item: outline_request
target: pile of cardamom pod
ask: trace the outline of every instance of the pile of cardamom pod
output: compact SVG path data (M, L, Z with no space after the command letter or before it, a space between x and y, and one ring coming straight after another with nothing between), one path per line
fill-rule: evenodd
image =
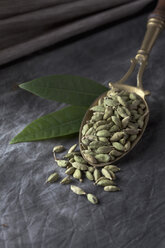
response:
M113 88L107 92L107 95L99 100L96 106L93 106L90 110L92 111L92 115L90 119L86 121L86 122L82 129L81 144L83 155L90 163L102 163L113 162L117 158L118 158L131 149L131 147L140 134L145 122L145 118L147 114L146 107L143 101L137 94L124 91Z
M90 165L85 161L81 155L80 151L75 151L78 144L74 144L68 151L64 156L62 160L57 158L57 153L63 152L65 150L64 146L60 145L61 146L55 146L53 149L53 153L55 161L58 166L62 168L65 168L65 173L67 176L63 178L60 182L60 184L66 185L67 184L73 183L73 179L75 179L79 181L79 182L83 182L84 178L94 182L94 185L104 187L105 192L106 191L118 191L120 190L115 183L116 177L115 173L121 170L120 169L120 168L115 165L108 165L102 168L96 168ZM94 204L98 203L98 199L93 194L89 193L88 194L82 189L74 185L71 185L71 190L75 193L79 195L85 195L90 202ZM55 171L54 173L50 175L46 181L48 183L52 183L57 182L59 178L59 174Z

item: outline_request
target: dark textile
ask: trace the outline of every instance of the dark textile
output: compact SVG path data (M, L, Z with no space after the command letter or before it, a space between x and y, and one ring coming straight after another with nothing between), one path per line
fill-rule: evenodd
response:
M63 177L64 170L56 167L52 155L52 149L54 145L63 144L68 148L78 141L76 137L41 142L25 143L9 145L9 141L29 123L40 116L61 109L64 105L51 101L47 101L15 87L15 83L21 83L43 75L68 73L85 76L107 85L108 81L118 80L127 70L129 65L129 59L135 55L139 47L145 31L145 26L148 13L92 34L61 46L57 46L43 53L20 60L7 66L3 66L0 71L0 200L0 248L139 248L165 248L165 154L164 150L165 144L165 77L164 73L165 55L164 50L165 32L161 34L152 52L147 70L144 76L144 88L151 91L151 96L146 97L150 110L150 118L148 126L141 141L127 156L117 163L123 169L118 175L118 183L121 188L121 192L113 193L104 192L102 188L94 186L92 182L85 180L83 184L76 183L88 192L94 193L100 199L100 204L95 206L87 202L86 198L74 194L70 191L69 186L63 186L58 183L51 185L44 184L46 177L55 170ZM135 73L130 82L135 85L136 79Z
M50 46L68 38L85 32L108 23L118 20L127 16L133 15L143 9L148 4L154 0L151 0L106 0L51 0L46 1L42 0L17 0L13 1L9 0L1 0L0 5L0 65L6 63L43 48Z

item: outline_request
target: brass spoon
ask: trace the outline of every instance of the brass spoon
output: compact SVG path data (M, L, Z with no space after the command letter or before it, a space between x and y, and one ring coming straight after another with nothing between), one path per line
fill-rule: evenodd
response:
M120 159L128 153L138 142L141 138L146 128L149 118L149 110L145 97L150 94L150 92L146 90L143 89L142 81L142 77L147 64L149 54L159 34L163 29L165 26L165 7L164 0L159 0L156 8L149 19L147 25L147 29L140 50L138 50L137 55L132 59L131 60L131 64L129 69L125 75L118 81L114 83L110 82L109 84L110 88L114 87L120 90L124 90L131 93L135 93L140 96L144 103L146 107L146 116L144 121L144 125L140 134L137 138L132 144L130 149L122 155L119 157L115 158L115 160L105 163L92 163L88 161L85 157L83 153L83 148L81 143L82 133L82 129L85 124L88 119L89 121L92 115L92 111L89 109L94 106L98 103L99 99L105 97L107 93L107 92L104 93L96 99L87 111L82 121L79 133L79 141L80 151L83 157L87 162L93 166L97 167L101 167L111 163L113 163ZM139 65L139 68L137 76L137 87L128 85L123 83L130 77L130 76L133 72L137 64Z

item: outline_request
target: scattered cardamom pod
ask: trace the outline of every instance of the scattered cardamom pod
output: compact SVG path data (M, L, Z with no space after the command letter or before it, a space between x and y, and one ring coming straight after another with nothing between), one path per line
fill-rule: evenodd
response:
M85 196L87 196L88 201L92 203L93 204L97 204L98 202L98 201L97 197L92 194L89 193Z
M95 168L94 170L93 177L94 175L94 180L97 181L101 176L101 174L99 170Z
M81 170L87 170L88 168L89 167L85 164L80 163L76 162L73 162L72 165L74 168Z
M67 177L63 178L60 182L60 184L68 184L72 182L71 178L70 177Z
M68 151L68 153L70 153L74 152L77 146L77 144L74 144L73 147L72 145Z
M109 171L105 168L104 167L101 171L103 175L107 178L111 180L113 180L113 179Z
M75 168L73 167L71 167L69 168L64 172L68 175L72 175L75 171Z
M56 160L56 162L59 167L64 167L62 168L68 167L66 166L70 163L68 161L64 160Z
M81 171L79 170L81 169L76 169L73 174L73 177L76 179L81 179L82 175Z
M59 153L65 150L65 149L63 145L58 145L60 146L56 146L53 148L53 152Z
M70 187L72 191L76 194L81 195L86 195L85 191L78 187L74 185L71 185Z
M112 191L112 192L116 191L120 191L120 188L114 185L108 185L110 186L105 186L104 189L104 191Z
M93 181L94 179L94 178L91 172L90 171L86 171L85 174L87 179Z
M47 178L46 183L53 183L57 181L59 177L59 176L56 172L52 174Z

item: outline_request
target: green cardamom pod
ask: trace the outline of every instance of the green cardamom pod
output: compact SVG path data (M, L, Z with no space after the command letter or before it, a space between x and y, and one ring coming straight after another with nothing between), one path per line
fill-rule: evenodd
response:
M103 106L95 106L91 108L90 109L90 110L98 112L104 112L104 110L105 110Z
M71 163L75 162L74 157L70 159L69 162L69 163L73 164Z
M74 144L73 147L72 145L68 151L68 153L70 153L74 152L77 146L77 144Z
M120 140L119 142L123 145L125 145L126 141L126 138L125 137L121 139Z
M136 100L137 99L137 95L135 93L131 93L130 92L129 97L131 100Z
M86 178L89 180L93 181L94 179L92 173L90 171L86 171L85 174L86 174Z
M140 119L139 118L138 123L138 124L141 129L144 125L144 121Z
M133 128L135 129L131 128L127 128L126 127L125 132L130 135L138 134L139 133L139 129Z
M103 116L103 114L99 114L97 115L93 115L91 119L91 121L95 121L94 122L101 120Z
M92 134L94 130L92 126L91 128L88 128L90 129L86 132L85 136L86 134L86 136Z
M93 125L96 125L96 128L101 125L107 124L106 123L106 121L104 120L100 120L98 121Z
M120 188L114 185L108 185L110 186L105 186L104 189L104 191L112 191L112 192L116 191L120 191Z
M110 124L103 124L105 125L101 125L96 128L96 131L104 130L108 130L110 128Z
M123 128L126 128L130 120L130 117L128 116L123 119L122 120L122 124Z
M119 106L117 109L118 114L123 118L129 117L128 116L128 115L124 109L122 109L124 108Z
M92 141L89 145L90 148L92 149L96 149L101 146L105 145L105 143L100 141Z
M93 156L90 154L84 154L85 159L90 163L94 164L98 162L97 161L94 156Z
M113 111L112 107L107 107L105 110L105 112L103 118L105 120L112 116L113 115Z
M56 160L57 164L59 167L64 167L62 168L68 167L66 166L70 163L68 161L64 160Z
M107 165L103 168L113 171L111 172L116 172L120 171L120 168L118 166L114 165Z
M85 164L76 162L73 162L72 165L74 168L81 170L87 170L88 168L89 167Z
M127 151L131 148L131 144L130 141L126 141L128 142L124 145L125 151Z
M127 105L125 101L121 96L117 96L117 99L120 104L124 106L126 106Z
M125 149L123 145L118 142L112 142L113 147L120 151L124 151ZM115 156L115 155L114 154L114 156Z
M112 150L110 153L111 157L112 156L118 157L122 155L123 153L116 150Z
M103 168L101 171L103 175L107 178L111 180L113 180L111 174L110 173L107 169Z
M129 139L131 142L132 142L137 139L137 135L131 135Z
M65 149L63 145L58 145L60 146L56 146L53 148L53 152L59 153L65 150Z
M99 141L101 141L106 143L110 142L108 140L108 138L104 137L99 137Z
M114 107L118 105L118 102L115 100L108 99L104 99L104 105L105 107L108 106Z
M75 168L73 167L71 167L69 168L64 172L68 175L72 175L75 171Z
M112 120L117 126L121 127L121 122L119 118L115 116L110 117L112 118Z
M115 183L113 181L106 178L104 179L102 179L97 182L98 187L99 186L103 186L103 187L112 185Z
M86 161L84 160L82 156L75 155L74 158L75 162L82 163L86 163Z
M94 167L90 166L88 166L88 171L92 173L94 172Z
M115 125L113 125L110 129L109 131L111 132L115 132L120 130L119 126Z
M114 133L112 137L109 139L112 141L118 141L124 136L124 132L118 132Z
M102 146L96 149L96 153L98 154L102 153L100 154L107 153L108 153L113 149L109 146Z
M99 131L98 131L96 135L99 136L105 137L109 137L110 136L110 132L107 130L101 130Z
M94 180L97 181L101 176L101 174L99 170L95 168L94 170L93 177L94 175Z
M69 159L73 158L73 154L72 153L68 153L64 155L64 158Z
M81 195L86 195L85 191L78 187L74 185L70 185L72 186L70 187L72 191L76 194Z
M84 138L82 138L81 142L82 140L82 144L85 144L83 145L88 146L90 142L88 139Z
M92 203L93 204L97 204L98 202L98 201L97 197L92 194L88 193L87 196L88 201Z
M81 169L76 169L74 173L73 172L73 177L77 179L81 179L82 175L81 171L79 170Z
M70 177L67 177L63 178L60 182L60 184L68 184L72 182L71 178Z
M57 181L59 177L59 176L56 172L52 174L47 178L46 183L53 183Z
M108 170L112 178L112 180L116 180L116 176L114 172L109 169L110 170Z
M87 124L85 124L82 129L82 135L85 135L88 129L89 129L89 125Z
M99 162L104 163L111 161L110 160L110 156L107 154L97 154L95 157Z

